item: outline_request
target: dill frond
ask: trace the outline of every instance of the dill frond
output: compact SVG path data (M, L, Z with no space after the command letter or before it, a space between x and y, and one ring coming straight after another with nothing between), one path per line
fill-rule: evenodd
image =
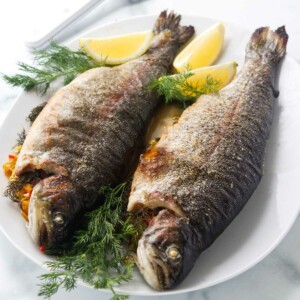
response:
M103 66L103 65L96 62L81 50L73 51L66 47L57 44L56 42L52 41L48 50L33 50L35 66L31 66L25 63L21 62L18 63L20 73L12 76L6 75L2 75L2 78L9 84L16 87L22 87L24 90L29 91L35 88L40 94L45 94L53 81L59 78L63 78L64 85L70 83L77 75L86 71L92 68Z
M179 74L175 76L167 75L162 76L158 79L153 79L148 89L150 90L155 90L159 96L164 96L166 103L171 103L176 102L180 104L184 108L191 104L200 96L204 94L213 93L217 92L220 89L221 83L220 81L215 79L209 75L206 77L206 81L204 85L191 84L187 79L194 74L188 70L186 73Z
M27 117L26 120L30 123L30 127L31 126L37 117L43 109L47 103L48 102L45 102L33 108L30 113Z
M12 147L15 148L17 146L23 145L24 142L26 138L26 132L24 128L23 127L22 131L17 134L16 144Z
M126 296L116 294L114 287L123 282L129 281L132 277L134 263L130 258L130 254L125 249L123 244L136 234L136 230L129 217L124 217L124 201L123 197L125 185L124 183L114 188L106 187L101 187L100 192L105 198L104 204L97 209L86 214L88 220L88 224L86 228L76 232L73 245L60 257L53 261L46 263L51 272L40 277L42 282L40 285L39 295L47 299L57 292L60 287L64 288L68 291L75 288L79 278L97 289L107 288L112 290L114 295L113 299L117 300L126 299Z
M19 197L18 199L17 193L22 189L25 184L30 183L36 178L38 177L38 172L33 172L29 173L24 173L26 174L19 176L21 177L16 177L12 180L9 181L7 186L3 194L4 196L9 198L10 199L15 202L19 202Z

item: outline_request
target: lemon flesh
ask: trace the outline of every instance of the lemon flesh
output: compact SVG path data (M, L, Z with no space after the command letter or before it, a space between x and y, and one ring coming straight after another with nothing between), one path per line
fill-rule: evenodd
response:
M218 23L208 29L189 43L176 57L173 63L173 67L176 72L179 73L185 72L188 69L192 70L208 66L214 63L219 56L222 50L224 42L225 27L222 23Z
M193 75L187 78L187 83L191 86L197 89L201 89L203 86L207 85L207 79L210 78L215 82L217 82L215 91L219 90L231 82L234 77L235 77L237 69L237 63L233 61L227 63L213 66L205 67L190 71ZM180 76L175 74L174 76ZM186 94L183 90L183 94Z
M138 57L145 53L148 49L151 43L153 36L152 31L145 31L143 32L139 32L126 35L117 36L106 38L81 38L79 42L82 49L86 53L95 60L99 62L104 62L107 64L114 65L121 64Z

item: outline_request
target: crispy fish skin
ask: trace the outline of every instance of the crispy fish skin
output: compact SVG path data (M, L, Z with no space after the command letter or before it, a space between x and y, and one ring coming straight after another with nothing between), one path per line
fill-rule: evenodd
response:
M192 27L179 27L180 17L172 13L168 16L164 11L158 19L154 29L155 37L147 53L140 58L113 68L104 67L92 69L77 77L73 82L59 90L51 99L34 123L27 136L16 165L16 172L18 176L25 172L37 169L42 169L49 173L60 174L67 176L76 181L82 182L84 186L115 183L120 181L120 171L125 163L125 159L133 149L137 141L142 139L149 118L159 102L159 98L147 90L151 78L156 78L169 71L172 62L177 49L193 35L194 31Z
M178 225L183 219L192 226L198 241L198 255L218 237L241 210L258 185L262 176L266 143L269 136L272 120L275 93L273 87L274 73L278 63L284 55L288 37L283 26L274 32L267 28L260 28L255 31L247 47L244 67L232 83L217 94L201 96L195 103L184 111L177 124L170 127L155 146L151 148L142 156L133 180L128 206L128 211L137 211L144 207L154 208L161 207L169 210L178 216L178 220L173 223ZM157 243L155 230L156 224L162 224L163 212L152 221L151 226L144 233L139 244L148 255L147 259L141 255L138 264L147 281L156 289L166 289L177 285L186 275L188 271L179 272L176 280L172 279L172 284L165 284L171 280L153 280L153 271L150 279L142 260L148 260L153 246L157 256ZM194 261L186 256L185 264L189 264L191 270ZM186 255L180 252L182 258ZM168 236L163 243L167 243Z
M142 57L113 68L104 67L92 69L80 75L68 85L62 88L51 98L30 129L17 161L15 171L17 176L40 169L56 176L53 180L60 183L58 189L64 186L70 186L70 181L74 190L85 195L80 200L80 209L76 207L75 211L88 208L96 201L98 188L103 185L114 185L124 180L131 166L132 158L137 156L135 152L137 145L143 144L143 138L147 123L154 110L160 102L159 98L154 92L150 93L147 88L152 78L157 78L169 71L177 49L190 39L195 29L191 26L179 26L180 16L165 11L160 14L154 27L154 37L149 49ZM32 194L38 199L40 194L47 195L45 189L51 187L48 194L56 191L55 198L59 198L54 184L50 183L49 177L46 184L41 183ZM31 215L34 210L32 203Z

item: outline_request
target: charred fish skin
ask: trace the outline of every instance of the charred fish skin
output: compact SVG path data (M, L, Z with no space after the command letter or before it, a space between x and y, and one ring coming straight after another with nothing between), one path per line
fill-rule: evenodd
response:
M137 266L147 282L153 287L158 290L168 289L170 287L178 285L185 277L186 273L192 268L200 250L199 235L192 224L188 222L185 218L179 217L175 215L167 209L163 209L158 214L151 222L152 224L145 231L142 239L139 240L138 245L136 259Z
M246 56L244 67L231 84L217 94L201 96L194 104L184 111L177 124L170 127L155 146L150 149L141 157L139 165L134 176L128 207L128 211L137 211L142 208L167 208L181 218L185 218L194 227L198 234L199 251L195 257L208 247L225 229L241 210L256 188L262 176L266 144L271 129L274 101L274 89L273 84L276 67L285 53L288 37L283 26L274 32L265 27L257 29L252 36L246 50ZM167 287L162 283L153 287L157 289L163 289L175 287L189 271L181 269L183 274L174 284ZM155 240L155 236L143 236L142 240ZM184 249L180 249L181 255L184 256ZM151 226L155 226L156 218Z
M91 207L98 199L98 189L104 185L112 185L122 182L126 176L130 167L130 159L133 155L137 145L142 142L147 123L153 112L161 100L154 92L150 93L147 88L152 78L156 78L169 71L176 52L180 46L190 39L195 29L191 26L180 26L180 16L170 12L163 11L158 18L154 27L154 37L149 49L142 57L113 68L104 67L92 69L80 75L68 85L60 89L50 100L33 124L27 136L17 161L15 171L17 176L36 170L44 170L48 175L47 184L39 184L39 194L50 205L36 205L39 198L33 189L34 201L30 201L30 213L34 214L38 208L42 207L46 214L47 210L59 210L62 202L79 201L72 210L72 216L65 216L64 219L68 219L70 224L80 214ZM65 201L63 195L60 202L47 199L46 194L52 195L55 188L58 194L64 195L64 186L72 187L72 191L77 191L72 198L69 192ZM37 217L29 216L29 229L33 236L39 235L32 233L38 229L31 227L31 221ZM47 213L47 222L53 224L51 214ZM59 177L65 184L55 185ZM49 230L55 230L54 225L48 225ZM60 231L58 241L62 239L63 235ZM65 226L62 231L67 231L69 226ZM48 237L56 235L49 232ZM48 192L47 187L52 187Z

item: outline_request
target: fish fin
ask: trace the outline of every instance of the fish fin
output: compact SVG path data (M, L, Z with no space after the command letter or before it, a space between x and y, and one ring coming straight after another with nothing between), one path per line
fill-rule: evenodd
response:
M176 14L172 11L168 14L166 10L163 10L156 21L153 29L154 37L151 47L152 48L160 47L163 43L167 43L171 41L176 41L180 45L184 44L194 35L195 31L194 26L180 26L181 16Z
M271 85L272 93L273 93L273 97L277 98L279 96L280 92L279 91L275 89L273 85Z
M286 50L286 47L288 39L288 35L285 30L285 26L281 26L275 31L270 30L269 27L262 27L257 29L253 34L248 44L246 52L247 54L247 58L252 58L257 56L262 57L265 61L269 62L278 63L285 54Z

